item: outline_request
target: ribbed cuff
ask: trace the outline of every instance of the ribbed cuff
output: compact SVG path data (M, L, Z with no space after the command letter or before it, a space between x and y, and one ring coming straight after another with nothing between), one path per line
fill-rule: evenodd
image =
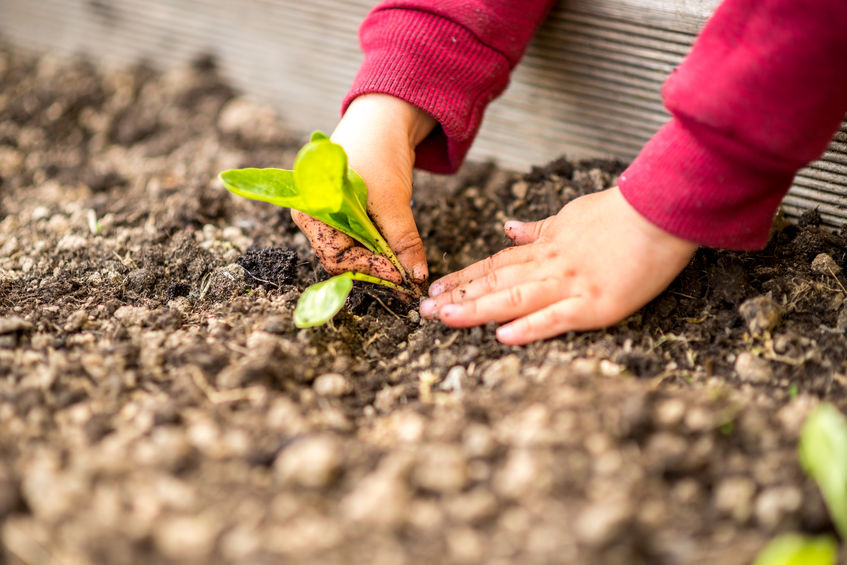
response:
M731 151L723 152L714 149L714 134L696 126L687 127L674 117L647 144L636 159L619 178L619 188L629 203L648 220L669 233L704 246L740 250L754 250L762 248L767 242L774 215L796 172L792 165L783 170L764 168L754 155L745 156L743 151L726 140L721 140L722 147L732 147Z
M437 173L453 173L459 168L479 128L485 108L508 84L510 66L504 55L480 42L468 29L437 15L416 10L400 9L384 9L371 13L360 30L360 39L365 57L351 89L343 101L342 114L355 97L368 93L388 94L404 100L427 112L440 124L416 149L416 166Z

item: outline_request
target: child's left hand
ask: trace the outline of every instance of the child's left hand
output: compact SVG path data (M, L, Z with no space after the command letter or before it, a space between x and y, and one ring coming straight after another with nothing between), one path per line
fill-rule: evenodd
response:
M668 233L649 222L630 206L616 187L581 197L569 203L555 216L533 223L507 222L505 232L517 245L434 282L430 288L430 297L421 304L421 314L429 318L437 317L451 327L468 327L487 323L513 321L498 328L497 339L506 344L523 344L574 330L596 329L617 323L640 308L664 290L687 264L698 246Z

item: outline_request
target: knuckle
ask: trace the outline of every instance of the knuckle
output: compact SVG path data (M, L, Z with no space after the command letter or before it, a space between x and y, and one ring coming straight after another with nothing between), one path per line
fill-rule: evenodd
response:
M492 270L485 274L483 281L483 285L486 291L491 291L497 288L499 284L499 277L496 270Z
M523 293L519 286L516 286L509 289L507 298L509 306L517 308L523 305L524 298Z
M417 254L424 252L423 242L417 233L413 232L407 232L396 238L392 246L396 254L408 254L412 253Z

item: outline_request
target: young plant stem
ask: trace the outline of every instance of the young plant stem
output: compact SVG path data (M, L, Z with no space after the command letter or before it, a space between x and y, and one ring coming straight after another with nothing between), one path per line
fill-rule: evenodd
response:
M415 292L401 285L362 273L356 272L351 272L351 279L381 285L404 294L410 297L416 297Z
M359 225L365 227L372 239L376 249L371 250L388 258L398 271L406 284L411 285L408 274L393 251L374 224L365 210L345 191L345 200L348 208L356 212Z

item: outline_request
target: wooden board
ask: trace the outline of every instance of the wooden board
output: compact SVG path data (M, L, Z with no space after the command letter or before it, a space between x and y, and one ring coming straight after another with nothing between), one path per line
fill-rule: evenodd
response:
M339 104L361 60L356 33L359 23L375 2L367 0L334 1L244 0L234 3L223 0L38 0L1 0L0 5L0 38L27 49L88 56L106 64L125 65L144 60L164 70L204 55L214 55L224 76L244 92L274 105L293 129L331 129L337 118ZM629 161L668 117L661 103L660 86L669 72L681 61L700 28L719 2L715 0L572 0L559 3L542 26L505 95L491 106L471 156L477 159L494 159L507 168L525 169L564 154L577 157L613 157ZM818 208L826 222L834 226L847 222L847 122L822 159L801 172L783 205L788 215L797 215L810 208Z

